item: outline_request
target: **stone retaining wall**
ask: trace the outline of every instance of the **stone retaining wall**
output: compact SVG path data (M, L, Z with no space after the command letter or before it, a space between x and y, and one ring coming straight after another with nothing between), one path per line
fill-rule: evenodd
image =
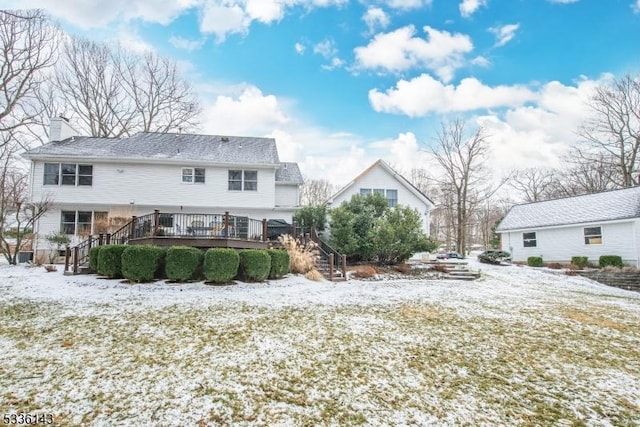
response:
M579 272L579 274L590 279L607 285L616 287L627 290L640 291L640 272L624 272L602 271L585 271L583 272Z

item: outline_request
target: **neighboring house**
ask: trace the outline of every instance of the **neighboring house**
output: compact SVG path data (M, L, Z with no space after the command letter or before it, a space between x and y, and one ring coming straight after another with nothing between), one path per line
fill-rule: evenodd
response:
M75 132L63 119L54 119L51 128L51 142L27 152L23 156L31 161L30 191L33 200L39 200L45 193L52 197L54 205L38 223L35 230L41 238L52 232L61 232L75 237L72 241L77 242L81 236L101 232L105 224L116 225L128 221L132 217L152 213L154 209L169 213L225 213L257 219L283 219L290 223L299 203L299 187L302 183L302 177L297 164L280 162L274 138L267 138L161 133L140 133L124 138L105 138L74 136Z
M338 206L344 202L350 200L353 195L359 194L363 195L380 194L387 199L389 206L403 205L416 209L422 219L423 231L428 236L430 232L430 211L434 208L434 203L400 174L385 162L380 159L366 169L330 198L327 203L329 208Z
M513 206L496 229L501 235L502 249L511 252L514 261L526 261L529 256L541 256L545 262L569 262L573 256L587 256L590 261L597 261L601 255L620 255L624 262L636 266L640 266L640 187L625 189Z

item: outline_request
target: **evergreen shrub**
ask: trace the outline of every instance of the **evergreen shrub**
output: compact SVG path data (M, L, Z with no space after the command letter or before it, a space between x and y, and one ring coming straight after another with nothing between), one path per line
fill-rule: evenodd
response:
M199 278L199 273L203 260L203 255L202 251L194 247L182 246L175 246L169 248L166 252L166 260L165 271L167 279L177 281L185 281Z
M121 255L122 275L127 279L134 282L147 282L153 280L156 274L163 252L161 248L151 245L128 245Z
M267 279L271 270L271 258L266 250L247 249L239 252L240 260L238 273L238 277L245 281L252 282L260 282Z
M271 249L266 251L271 259L271 266L269 274L269 279L274 279L281 278L289 272L290 264L290 259L288 254L286 250L278 249Z
M122 254L127 247L126 245L119 245L106 245L102 246L98 253L98 273L109 278L122 278L122 264L121 260Z
M205 253L203 271L205 277L207 281L215 283L227 283L230 281L237 275L239 266L239 255L237 251L233 249L221 248L211 248Z

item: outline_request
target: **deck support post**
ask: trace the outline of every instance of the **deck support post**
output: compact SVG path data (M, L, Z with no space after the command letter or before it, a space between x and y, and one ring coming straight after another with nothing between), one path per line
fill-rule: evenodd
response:
M334 269L334 254L332 253L330 253L328 257L329 271L329 280L332 281L333 281Z
M230 222L230 216L228 211L225 211L224 218L224 237L228 239L230 236L230 228L229 230Z
M106 235L106 243L108 246L111 242L111 235L112 234L108 233Z
M128 239L130 240L137 236L134 235L135 227L135 225L137 217L134 215L133 214L131 222L131 226L129 228Z
M262 241L265 242L267 241L267 220L268 219L264 218L262 220Z
M65 272L69 270L69 266L71 253L70 247L71 246L67 245L65 251Z
M76 274L78 273L79 255L79 247L77 246L74 247L73 264L73 273Z
M346 279L346 255L342 255L341 257L342 273L344 278Z
M158 235L159 226L160 212L158 209L155 209L154 212L154 222L152 236L154 236L154 237Z
M297 235L297 231L296 220L292 221L292 232L291 234L293 239L296 239Z
M101 246L103 245L104 241L104 235L103 233L99 233L98 238L98 245Z

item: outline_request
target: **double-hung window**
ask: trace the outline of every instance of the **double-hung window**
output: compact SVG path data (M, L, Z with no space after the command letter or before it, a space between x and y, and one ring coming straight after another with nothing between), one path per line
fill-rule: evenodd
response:
M256 170L228 170L228 191L257 191L258 183L258 174Z
M187 167L189 168L182 168L182 183L205 183L205 168L193 168Z
M602 228L599 226L595 227L588 227L584 228L584 240L586 245L602 244Z
M44 168L43 185L58 185L81 186L92 186L93 165L76 164L70 163L45 163Z
M537 241L536 232L529 232L527 233L523 233L523 246L526 247L537 247Z
M376 188L378 189L364 188L360 188L360 196L367 196L371 195L378 194L382 196L387 199L388 206L393 207L397 206L398 200L397 189L384 189Z

